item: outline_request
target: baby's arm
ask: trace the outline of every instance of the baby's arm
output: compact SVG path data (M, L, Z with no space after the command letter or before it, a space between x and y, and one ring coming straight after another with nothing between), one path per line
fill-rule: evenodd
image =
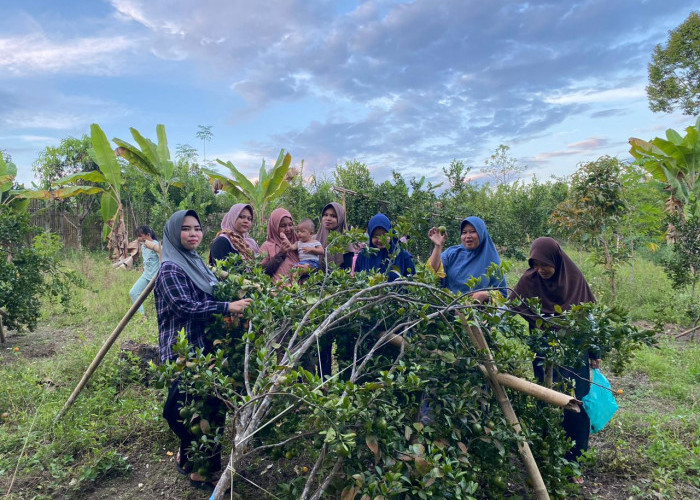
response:
M325 250L321 244L319 243L318 245L311 247L305 249L308 253L317 255L322 256L320 255L325 255Z

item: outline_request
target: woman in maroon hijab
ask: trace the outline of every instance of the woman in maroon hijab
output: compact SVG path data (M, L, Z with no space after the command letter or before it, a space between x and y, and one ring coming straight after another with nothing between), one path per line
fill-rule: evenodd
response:
M555 316L559 305L562 311L567 311L574 305L590 302L595 302L595 298L588 285L581 271L565 253L553 238L543 237L535 240L531 245L529 263L530 268L523 274L510 297L524 300L528 298L539 298L541 305L540 316L524 304L516 309L528 321L531 330L537 328L536 321L542 316ZM578 459L582 451L587 450L590 430L590 419L582 407L580 414L569 411L564 412L563 426L568 437L576 443L566 456L571 461ZM582 368L568 367L554 367L554 381L561 380L570 385L575 384L575 395L580 401L590 390L590 375L589 368L599 368L601 359L598 353L588 353L588 361ZM544 383L544 357L537 353L537 357L533 362L534 372L540 383ZM583 481L580 477L576 482Z

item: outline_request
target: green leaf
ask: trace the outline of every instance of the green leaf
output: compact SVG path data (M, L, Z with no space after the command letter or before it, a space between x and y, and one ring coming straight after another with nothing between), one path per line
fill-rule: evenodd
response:
M160 174L153 164L150 161L137 147L127 142L117 138L112 138L113 142L119 146L117 149L117 154L127 160L132 166L149 175L159 176Z
M55 186L59 186L67 184L73 183L78 180L86 181L90 182L109 183L106 177L98 170L86 172L79 172L69 175L57 180L52 184Z
M121 169L119 164L106 136L98 124L91 124L91 137L95 160L107 180L112 186L115 191L119 194L122 183L121 178Z
M142 153L153 166L158 173L157 175L161 175L163 170L160 159L158 155L157 146L149 139L142 136L139 131L132 127L130 130L132 135L136 141L138 143Z
M105 223L113 218L117 211L118 205L111 193L104 192L101 197L100 203L101 209L100 207L102 218Z

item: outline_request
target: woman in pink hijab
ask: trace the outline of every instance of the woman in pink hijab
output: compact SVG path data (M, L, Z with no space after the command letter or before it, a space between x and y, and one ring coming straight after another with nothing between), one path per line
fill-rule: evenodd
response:
M260 253L268 255L262 260L262 265L266 272L268 274L276 279L280 279L290 276L293 267L299 263L298 254L296 248L297 238L294 223L291 214L285 209L281 208L277 208L271 214L268 222L267 239L260 248Z
M254 213L251 205L242 203L238 204L234 204L229 211L224 217L221 223L221 231L219 231L210 246L209 264L213 266L216 260L224 260L232 253L239 253L244 260L248 260L259 253L259 248L256 242L249 234L254 218Z

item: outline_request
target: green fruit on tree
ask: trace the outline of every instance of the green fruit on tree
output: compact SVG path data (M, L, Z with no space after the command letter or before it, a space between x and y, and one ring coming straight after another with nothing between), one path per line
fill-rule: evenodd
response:
M479 434L483 432L483 428L481 424L479 423L473 423L471 427L473 432L476 434Z

